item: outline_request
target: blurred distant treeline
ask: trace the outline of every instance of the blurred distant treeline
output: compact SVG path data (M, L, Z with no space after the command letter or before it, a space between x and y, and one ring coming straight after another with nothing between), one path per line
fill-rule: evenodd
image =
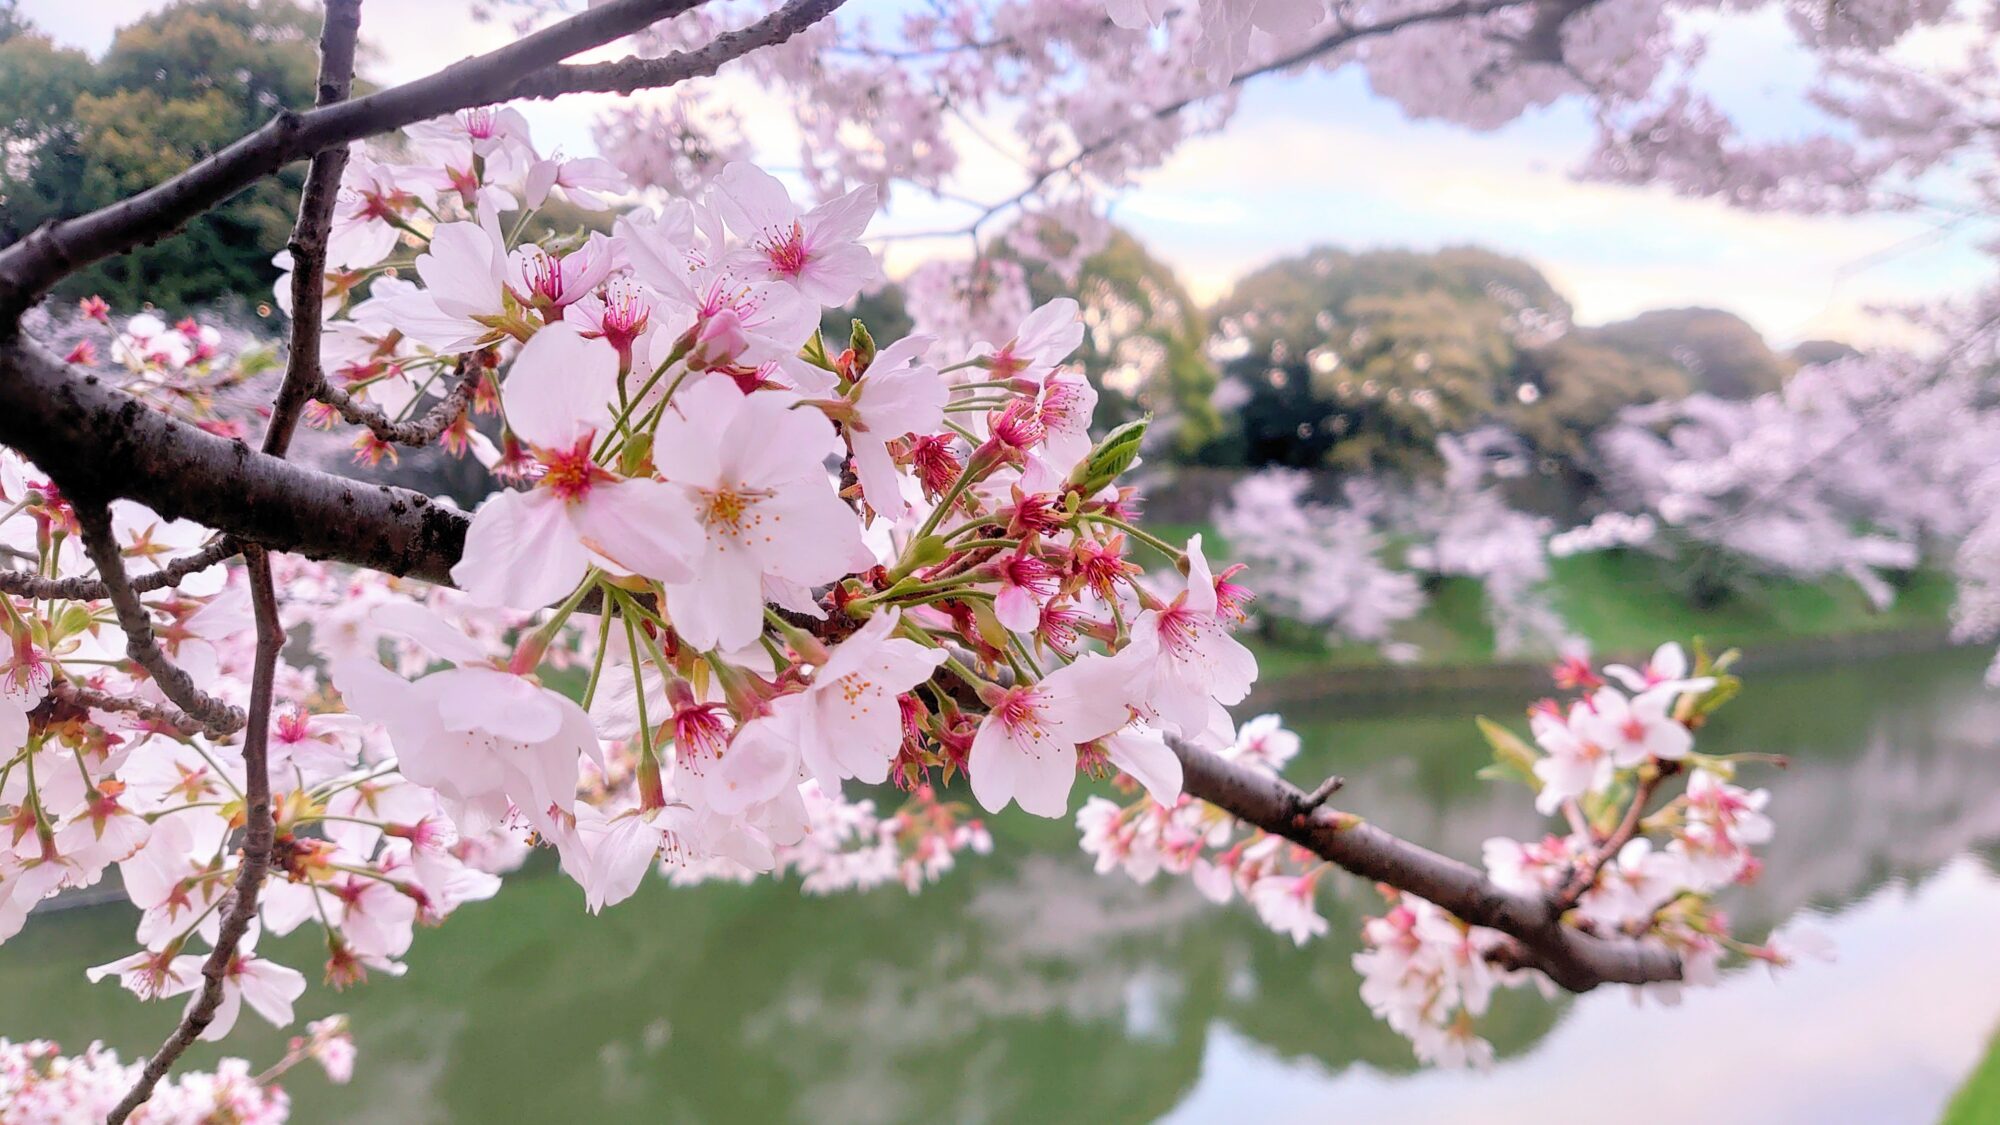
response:
M1028 272L1036 301L1075 292L1090 330L1079 358L1103 395L1098 422L1107 427L1148 411L1163 434L1153 456L1226 468L1289 467L1344 472L1385 471L1422 476L1437 468L1437 438L1494 423L1520 435L1545 481L1572 495L1591 491L1592 437L1626 406L1702 392L1735 400L1773 391L1801 364L1852 354L1846 345L1819 340L1779 354L1740 316L1708 307L1659 310L1595 328L1573 324L1570 302L1528 262L1468 246L1435 252L1310 250L1252 272L1210 310L1199 308L1170 270L1122 232L1084 265L1074 289L1046 271ZM849 309L888 338L910 327L896 289L892 285ZM827 318L830 329L845 332L845 313Z
M318 6L287 0L190 0L145 16L118 31L102 59L55 45L19 13L16 0L0 0L0 246L12 242L45 221L102 207L180 171L268 121L278 108L311 106L317 67ZM238 296L260 301L278 274L270 259L288 238L304 169L302 163L266 179L194 221L183 232L72 275L62 283L61 296L101 295L118 308L132 310L146 300L172 310Z

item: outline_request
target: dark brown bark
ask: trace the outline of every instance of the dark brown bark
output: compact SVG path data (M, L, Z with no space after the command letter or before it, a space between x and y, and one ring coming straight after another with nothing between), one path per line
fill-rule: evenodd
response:
M93 376L76 374L39 346L19 338L0 342L0 440L33 460L68 496L96 504L120 497L140 501L167 518L189 518L248 543L444 583L465 541L466 517L420 493L384 485L372 485L293 464L171 418Z
M1256 826L1295 842L1355 875L1395 887L1431 901L1465 921L1506 933L1525 950L1524 963L1541 970L1564 989L1583 992L1605 983L1641 984L1681 979L1679 959L1670 952L1631 941L1600 939L1560 924L1558 908L1548 900L1501 890L1477 869L1404 840L1350 816L1311 806L1310 796L1275 775L1240 767L1209 751L1177 742L1172 745L1184 764L1184 792L1215 805Z
M276 664L285 636L279 618L268 559L260 547L245 550L257 631L257 644L248 723L244 747L246 824L241 860L217 937L202 970L203 984L195 1003L171 1035L147 1063L135 1085L107 1117L107 1125L118 1125L150 1097L156 1085L212 1022L223 996L224 983L236 959L238 947L256 916L258 895L275 842L268 771L268 740Z
M632 57L605 63L554 66L524 79L513 88L509 96L543 98L584 91L624 93L673 85L691 78L712 75L724 63L758 49L785 41L824 18L846 0L793 0L763 18L744 27L720 34L701 47L653 58Z

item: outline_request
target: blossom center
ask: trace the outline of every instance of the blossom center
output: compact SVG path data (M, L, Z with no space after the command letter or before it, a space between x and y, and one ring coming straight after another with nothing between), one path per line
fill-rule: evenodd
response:
M773 269L784 277L795 279L802 274L810 259L801 223L795 220L789 232L781 239L768 242L765 249L766 255Z
M590 448L593 435L587 435L570 449L563 451L538 451L538 458L546 469L539 481L542 486L550 489L564 501L574 503L584 498L596 481L609 475L597 466L591 456Z

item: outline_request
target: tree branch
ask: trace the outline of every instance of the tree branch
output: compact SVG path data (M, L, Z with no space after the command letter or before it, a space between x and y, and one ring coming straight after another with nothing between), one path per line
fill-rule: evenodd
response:
M86 551L95 564L127 639L127 656L146 670L163 693L213 737L227 737L244 727L244 712L202 691L185 671L170 661L157 644L149 612L126 577L109 510L99 502L74 504Z
M321 358L325 265L334 209L349 153L345 144L324 148L313 156L300 200L296 222L290 242L292 309L287 367L265 434L263 449L266 454L284 456L305 406L323 381ZM327 0L321 39L317 105L322 108L346 100L351 90L362 0Z
M467 58L426 77L367 96L303 112L283 111L266 125L170 179L95 212L43 226L0 252L0 330L8 327L56 281L82 267L168 233L288 162L368 136L465 108L505 100L524 79L563 60L699 6L705 0L610 0L491 52ZM535 96L567 92L553 89Z
M345 391L322 381L314 397L334 409L348 422L367 427L382 442L422 447L436 441L463 416L470 405L485 371L474 353L459 357L454 384L446 395L419 418L400 422L393 420L379 408L356 399Z
M1557 910L1566 910L1576 904L1595 883L1605 864L1613 859L1638 832L1645 814L1645 809L1667 774L1654 766L1650 772L1641 776L1630 804L1617 827L1599 844L1585 862L1579 865L1554 900Z
M515 98L543 98L584 91L628 93L641 89L669 86L691 78L712 75L724 63L758 49L786 41L838 9L846 0L791 0L785 5L743 28L721 33L703 47L652 58L632 57L607 63L554 66L521 80L508 95Z
M53 579L18 571L0 571L0 592L26 598L42 600L103 600L109 597L109 586L100 579L77 577ZM173 561L157 571L129 579L128 585L136 593L144 593L177 585L188 576L202 571L239 553L240 547L226 536L215 540L196 552Z
M204 732L204 724L174 708L138 699L116 696L98 689L59 678L49 689L49 695L62 702L81 707L133 715L150 723L173 730L185 737Z
M260 547L245 549L258 635L248 725L244 748L246 830L232 898L202 972L204 980L201 994L172 1034L147 1063L135 1085L107 1117L107 1125L121 1125L135 1109L147 1101L159 1081L211 1023L223 997L224 983L233 965L239 946L257 912L258 894L269 865L274 839L267 751L276 663L285 638L278 614L268 557Z
M1381 829L1322 808L1296 813L1309 797L1276 775L1240 767L1209 751L1175 740L1168 740L1184 765L1184 791L1260 828L1298 844L1354 874L1423 897L1469 923L1500 931L1518 942L1527 955L1526 964L1542 971L1564 989L1582 993L1605 983L1640 984L1681 979L1680 959L1668 950L1628 940L1605 940L1562 925L1551 902L1497 888L1480 870L1401 839Z
M292 464L172 418L89 374L78 378L60 360L24 337L8 341L0 332L0 440L33 460L74 501L101 504L119 496L137 500L167 518L187 518L232 535L237 541L444 583L463 546L468 518L421 493L385 485L373 485Z

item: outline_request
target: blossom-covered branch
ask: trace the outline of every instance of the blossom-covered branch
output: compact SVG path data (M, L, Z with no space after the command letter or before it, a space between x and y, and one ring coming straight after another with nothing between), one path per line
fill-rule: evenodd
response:
M1307 794L1278 776L1229 761L1214 751L1177 741L1171 745L1182 761L1184 791L1268 832L1299 844L1351 873L1414 894L1475 925L1489 927L1516 939L1527 952L1526 962L1566 989L1581 992L1609 983L1641 984L1681 980L1680 959L1667 949L1626 940L1599 938L1560 924L1561 907L1551 899L1503 890L1476 868L1401 839L1348 813L1308 806Z
M380 442L413 446L428 446L463 418L486 372L476 356L463 356L457 363L452 384L443 399L434 404L420 417L401 421L392 418L380 408L357 399L349 393L322 380L313 396L333 409L347 422L368 428Z
M463 60L429 76L364 97L301 112L283 110L269 124L174 177L102 210L47 225L0 251L0 329L9 330L21 313L60 278L96 261L173 230L255 180L296 159L441 114L520 96L549 97L571 91L559 82L541 80L538 73L574 55L644 29L655 22L689 10L704 0L611 0L488 53ZM728 50L748 51L771 42L775 34L742 36ZM587 87L595 72L586 70L575 77ZM676 81L668 67L662 80Z
M87 502L77 505L74 512L85 546L116 611L119 625L127 637L127 656L146 670L156 684L187 716L202 724L211 735L228 736L245 726L244 712L204 692L188 673L173 663L158 646L150 613L128 581L119 548L113 534L110 511L101 505Z
M865 323L832 340L816 326L881 277L864 235L880 201L872 183L802 204L777 176L728 161L702 190L623 208L607 227L558 236L529 221L552 199L605 211L631 184L603 159L541 152L510 97L678 80L788 39L832 11L833 0L799 0L731 32L687 4L614 0L424 80L342 101L355 35L351 2L328 12L320 99L160 187L0 250L0 543L80 604L0 591L0 821L0 939L42 899L118 871L138 917L135 953L87 971L148 1000L189 996L183 1019L113 1118L139 1106L191 1041L226 1034L244 1007L286 1026L305 975L256 952L259 936L318 927L331 985L399 972L417 931L484 897L535 848L550 849L592 913L617 905L657 871L678 883L796 873L811 891L899 882L916 889L991 842L978 813L1066 817L1081 778L1145 793L1127 808L1093 797L1078 818L1101 865L1188 871L1302 941L1327 928L1310 903L1319 874L1338 866L1384 884L1397 903L1365 932L1361 994L1431 1060L1475 1056L1466 1025L1497 983L1696 983L1735 942L1710 897L1754 870L1763 796L1729 786L1732 764L1694 755L1693 732L1736 687L1699 651L1692 677L1676 646L1569 704L1530 713L1535 745L1489 729L1498 756L1571 831L1537 845L1489 841L1484 874L1323 806L1334 785L1303 793L1276 778L1275 719L1234 721L1258 674L1255 655L1235 638L1253 592L1210 564L1200 534L1173 543L1141 527L1130 483L1148 423L1093 431L1098 390L1068 362L1086 336L1078 302L1053 299L971 342L918 333L879 343ZM200 325L127 327L167 345L120 349L123 376L100 376L84 347L59 360L10 323L61 271L132 244L295 157L314 156L278 301L293 315L293 349L261 453L215 390L247 384ZM405 438L477 464L491 487L469 516L428 496L315 471L284 459L298 423L335 428L347 420L364 463ZM1204 8L1228 61L1276 64L1269 38L1311 30L1325 11L1221 0ZM563 59L681 13L684 50L653 60L560 68ZM211 532L246 565L187 572L145 602L126 567L190 551ZM1458 572L1477 551L1439 531L1430 565ZM1183 33L1149 6L1118 3L1110 19ZM849 783L904 790L894 812L842 792ZM1689 786L1650 816L1651 781L1672 774ZM394 151L346 144L393 124L407 127ZM1548 4L1525 29L1560 25L1584 4ZM1484 36L1500 7L1455 6ZM157 691L205 726L175 722Z

